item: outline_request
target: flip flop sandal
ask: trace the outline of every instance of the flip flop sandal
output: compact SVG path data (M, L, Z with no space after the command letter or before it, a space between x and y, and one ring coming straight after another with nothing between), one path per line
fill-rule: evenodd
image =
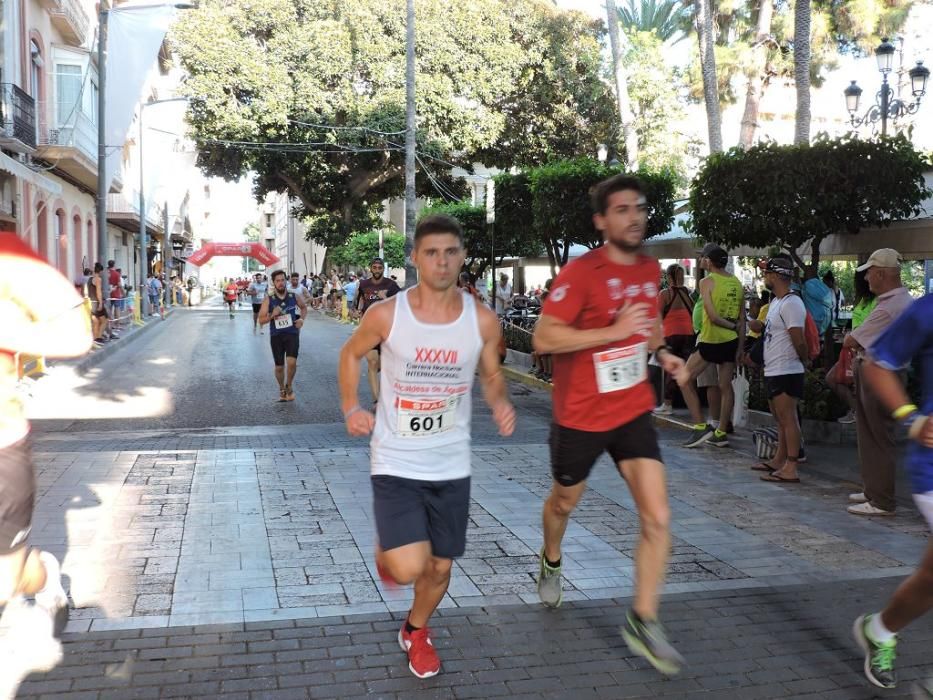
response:
M776 470L767 464L763 462L761 462L756 465L749 468L752 470L757 471L773 473Z
M800 483L800 478L789 479L778 476L776 473L770 473L770 474L759 476L760 480L767 482L778 483Z

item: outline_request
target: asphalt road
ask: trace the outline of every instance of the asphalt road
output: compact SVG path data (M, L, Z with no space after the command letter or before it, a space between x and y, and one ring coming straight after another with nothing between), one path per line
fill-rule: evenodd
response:
M57 366L32 386L26 403L35 433L185 429L242 426L332 424L339 429L342 423L336 377L338 352L354 328L312 311L302 333L297 377L294 384L297 401L279 404L268 334L253 335L251 309L244 305L231 320L217 301L191 309L180 309L141 337L120 348L82 376L69 367ZM515 383L510 389L525 426L541 433L550 418L550 395ZM488 431L493 427L477 388L475 396L475 429ZM372 401L363 371L360 384L360 400L365 405Z

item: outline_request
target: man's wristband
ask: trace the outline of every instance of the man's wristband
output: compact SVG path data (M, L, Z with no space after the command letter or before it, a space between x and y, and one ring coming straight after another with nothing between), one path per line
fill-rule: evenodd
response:
M354 414L363 410L361 406L358 404L353 407L344 413L345 420L347 420Z
M915 413L919 410L917 406L913 404L905 404L891 413L892 417L896 420L900 420Z

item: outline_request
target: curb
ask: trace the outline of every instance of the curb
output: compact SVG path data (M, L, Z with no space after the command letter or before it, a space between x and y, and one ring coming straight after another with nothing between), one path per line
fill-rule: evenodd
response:
M524 372L503 365L501 368L506 377L513 380L531 387L549 391L553 391L553 385L530 375Z
M84 356L76 361L72 360L58 361L50 363L51 367L61 366L66 367L72 367L79 373L83 373L99 364L108 357L146 333L148 329L153 328L162 323L169 320L174 314L174 307L166 311L164 321L154 317L141 326L135 326L128 332L124 332L116 342L111 341Z

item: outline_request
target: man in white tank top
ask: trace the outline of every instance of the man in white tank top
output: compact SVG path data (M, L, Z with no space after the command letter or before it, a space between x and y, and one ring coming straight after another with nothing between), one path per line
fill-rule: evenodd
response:
M341 351L339 373L341 400L349 435L371 437L374 512L378 538L376 565L383 582L404 585L413 583L415 595L410 612L398 635L399 644L408 654L410 671L422 679L438 674L441 667L426 624L448 589L453 559L464 554L470 495L470 439L471 393L477 365L485 398L501 435L512 435L516 418L499 365L500 326L495 314L455 286L466 255L460 224L451 217L436 215L423 218L417 226L412 260L418 270L418 285L372 307ZM380 343L382 348L381 392L375 415L359 406L358 391L362 358Z

